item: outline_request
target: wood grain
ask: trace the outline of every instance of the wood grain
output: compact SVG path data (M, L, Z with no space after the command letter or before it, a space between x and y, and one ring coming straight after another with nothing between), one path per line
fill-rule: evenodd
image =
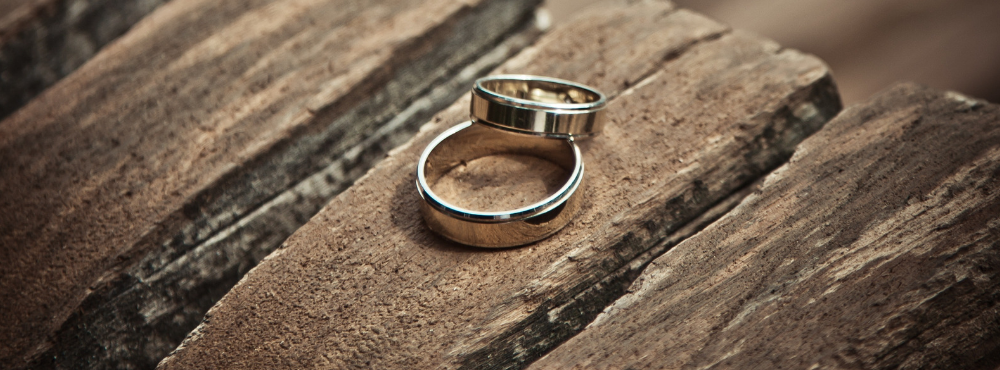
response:
M374 2L307 0L290 2L178 0L165 4L80 69L0 124L0 261L0 362L17 368L34 359L33 367L152 367L200 321L203 313L243 274L330 199L416 130L418 124L465 92L468 81L532 39L503 44L503 38L530 31L535 1L384 1Z
M75 70L96 54L101 48L114 40L166 0L8 0L5 4L0 2L0 121L20 108L44 90Z
M688 11L675 11L668 3L644 2L595 9L548 35L500 68L500 72L540 74L576 80L597 87L612 96L609 125L601 136L582 144L587 165L587 205L568 227L551 238L523 248L485 251L448 243L427 230L420 218L414 180L415 163L420 152L436 134L467 118L469 101L464 98L429 122L413 140L398 149L325 208L254 269L211 310L205 320L159 368L404 368L455 367L488 368L517 367L533 360L580 328L548 322L565 303L577 302L570 317L583 318L597 313L620 292L621 281L599 284L637 263L676 231L789 157L795 145L841 108L826 67L816 59L722 26Z
M864 104L849 108L800 145L791 161L767 177L761 189L729 214L652 262L624 296L579 334L534 364L533 369L762 368L996 368L1000 362L1000 117L1000 106L904 83Z

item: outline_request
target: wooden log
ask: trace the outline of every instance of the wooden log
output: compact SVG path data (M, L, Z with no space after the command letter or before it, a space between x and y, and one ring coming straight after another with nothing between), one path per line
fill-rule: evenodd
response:
M642 369L659 368L996 368L1000 362L1000 121L1000 107L950 92L944 93L904 83L859 106L848 109L800 145L791 161L766 178L762 189L717 222L652 262L628 291L578 335L534 364L532 368Z
M471 80L492 68L538 35L531 16L538 1L402 1L358 2L307 0L293 2L178 0L164 5L79 70L3 122L0 133L0 261L0 362L14 369L33 361L31 367L153 367L202 319L202 314L254 265L338 193L409 136L433 114L466 93Z
M147 0L141 1L119 0L13 0L0 5L0 121L17 110L44 90L75 70L96 54L101 48L123 34L133 25L167 0Z
M669 3L638 2L627 5L596 8L548 35L500 68L500 72L540 74L576 80L600 88L611 96L608 125L603 135L582 143L587 167L585 208L569 226L551 238L526 247L486 251L449 243L428 231L419 214L414 172L418 155L435 135L468 117L468 99L462 99L428 123L414 139L397 150L326 207L242 279L206 316L205 320L173 354L160 363L160 368L429 368L434 366L480 368L518 367L532 360L574 333L618 296L643 264L656 256L655 249L686 225L789 157L795 145L839 110L839 99L826 67L816 59L753 36L733 31L690 12L674 10ZM514 160L470 161L458 175L510 171ZM479 202L480 206L503 206L504 197L494 197L495 203ZM508 166L501 171L488 166Z

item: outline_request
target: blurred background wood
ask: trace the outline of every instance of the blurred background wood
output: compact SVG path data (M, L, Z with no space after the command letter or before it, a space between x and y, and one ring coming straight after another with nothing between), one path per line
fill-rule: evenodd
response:
M8 24L15 22L15 16L16 18L15 10L27 4L38 0L0 0L0 29L6 30ZM7 32L0 32L0 34L4 34Z
M1000 0L877 0L855 1L827 0L676 0L677 5L692 9L737 28L755 32L775 40L786 47L795 48L818 56L829 64L846 104L860 102L897 81L913 81L944 90L952 90L1000 103ZM562 22L586 4L608 0L546 0L556 24Z
M75 70L91 58L103 47L123 34L137 22L167 0L0 0L0 120L17 110L47 88Z

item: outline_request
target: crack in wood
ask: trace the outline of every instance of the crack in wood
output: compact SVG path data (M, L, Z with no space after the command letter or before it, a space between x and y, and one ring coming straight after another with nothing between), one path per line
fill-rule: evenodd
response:
M582 330L610 305L627 293L633 282L652 261L682 241L698 232L717 220L735 207L748 195L758 190L761 179L735 192L675 231L668 237L656 242L654 246L576 295L567 302L557 307L537 310L519 324L478 352L466 357L461 369L517 369L526 367ZM489 361L482 360L489 357Z
M571 299L551 298L557 306L546 303L527 316L517 319L518 324L498 335L486 334L481 336L494 338L490 343L469 354L461 355L463 369L515 369L525 367L579 332L609 305L626 293L627 289L649 263L688 237L695 234L733 208L747 195L756 188L766 175L786 162L791 156L797 144L816 131L840 110L840 100L831 76L827 75L817 83L791 95L786 103L764 120L788 122L786 133L779 138L772 130L751 140L761 146L780 148L774 157L760 157L760 150L746 152L747 162L758 164L751 174L740 180L744 185L713 205L705 206L701 198L710 197L702 184L693 184L690 193L672 198L664 209L671 214L660 216L661 220L650 220L645 227L652 235L640 239L633 233L626 234L618 244L634 247L612 247L615 251L632 250L637 252L620 255L623 266L606 270L607 275L594 274L598 282L585 281L564 293L574 295ZM807 105L822 109L806 115L793 113L797 107Z

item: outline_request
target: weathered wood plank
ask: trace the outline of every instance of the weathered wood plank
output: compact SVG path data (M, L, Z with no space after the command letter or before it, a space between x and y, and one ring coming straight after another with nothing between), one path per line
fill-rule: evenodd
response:
M468 83L533 38L532 11L538 1L391 1L369 2L307 0L291 2L177 0L164 5L78 71L0 124L0 259L7 261L0 268L0 362L18 367L33 359L38 367L152 367L200 321L204 312L244 273L329 200L410 135L432 114L466 92Z
M826 68L816 59L742 33L731 33L724 27L687 11L675 11L668 3L644 2L595 9L548 35L500 68L503 72L540 74L576 80L600 88L611 96L609 125L601 136L583 143L587 165L586 208L568 227L551 238L523 248L485 251L448 243L429 232L420 218L414 180L415 163L421 150L439 132L467 118L469 101L463 98L424 127L420 133L337 198L252 271L209 312L205 321L160 367L166 369L211 367L230 368L297 368L318 366L340 368L517 367L535 358L582 327L549 322L548 317L592 317L617 296L633 271L656 255L647 252L731 194L787 159L795 145L839 110L839 100ZM503 165L504 161L469 161L466 173L475 173L476 163Z
M1000 106L976 101L954 93L943 93L904 83L863 104L848 109L800 145L791 161L767 177L761 190L714 224L655 260L624 296L613 304L588 328L534 364L532 368L644 369L649 368L996 368L1000 362L1000 136Z
M44 90L79 67L92 57L104 46L123 34L133 25L167 0L33 0L29 1L13 1L0 7L0 121L17 110Z

